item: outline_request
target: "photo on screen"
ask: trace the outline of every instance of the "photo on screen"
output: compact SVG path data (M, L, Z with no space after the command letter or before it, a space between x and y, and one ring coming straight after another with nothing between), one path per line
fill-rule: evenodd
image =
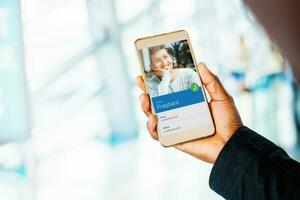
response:
M139 51L142 61L148 87L148 91L151 98L164 95L191 89L192 90L199 90L200 85L201 87L199 76L196 70L191 53L187 39L179 41L141 49Z

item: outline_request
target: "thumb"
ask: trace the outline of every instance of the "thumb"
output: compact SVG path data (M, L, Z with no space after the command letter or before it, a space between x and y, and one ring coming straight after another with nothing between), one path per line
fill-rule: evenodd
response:
M199 63L198 66L198 71L200 75L202 81L208 92L211 97L212 100L218 101L225 100L231 97L229 95L227 92L220 81L217 76L212 73L206 66L204 63Z

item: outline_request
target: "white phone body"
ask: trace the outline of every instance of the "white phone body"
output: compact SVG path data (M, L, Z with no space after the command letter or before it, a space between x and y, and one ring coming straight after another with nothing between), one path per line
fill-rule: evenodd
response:
M157 129L160 143L166 147L192 140L209 136L215 134L215 129L205 93L197 68L195 57L193 53L189 37L187 32L183 30L140 38L135 41L135 45L140 65L141 72L146 86L146 90L150 97L152 111L158 118ZM173 55L177 53L177 55L182 54L183 59L175 59L180 57ZM191 60L187 65L184 60ZM180 44L185 51L179 49ZM172 74L176 74L172 79ZM172 64L170 61L172 58Z

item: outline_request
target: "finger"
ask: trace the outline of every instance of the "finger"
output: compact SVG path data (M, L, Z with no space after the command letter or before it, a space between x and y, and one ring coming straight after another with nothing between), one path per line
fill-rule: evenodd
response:
M149 116L147 126L147 128L150 134L153 139L158 140L157 125L157 118L152 114L150 115Z
M221 100L228 99L229 95L216 75L215 75L208 69L204 63L199 63L198 66L198 70L201 77L202 81L206 88L212 100L220 101Z
M136 82L137 86L145 92L146 92L145 84L143 79L142 75L140 75L136 77Z
M142 93L139 98L140 98L140 104L143 111L146 115L147 117L151 114L152 114L150 103L149 95L145 94L147 93Z
M164 68L158 67L152 67L151 69L153 70L151 71L158 72L164 71Z

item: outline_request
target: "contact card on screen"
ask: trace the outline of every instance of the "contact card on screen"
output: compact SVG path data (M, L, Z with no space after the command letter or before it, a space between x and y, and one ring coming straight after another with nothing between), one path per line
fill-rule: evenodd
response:
M152 99L153 105L156 113L158 113L178 108L198 103L204 102L205 100L201 90L200 88L197 92L193 92L193 91L189 89L183 91L175 92L170 94L154 97Z

